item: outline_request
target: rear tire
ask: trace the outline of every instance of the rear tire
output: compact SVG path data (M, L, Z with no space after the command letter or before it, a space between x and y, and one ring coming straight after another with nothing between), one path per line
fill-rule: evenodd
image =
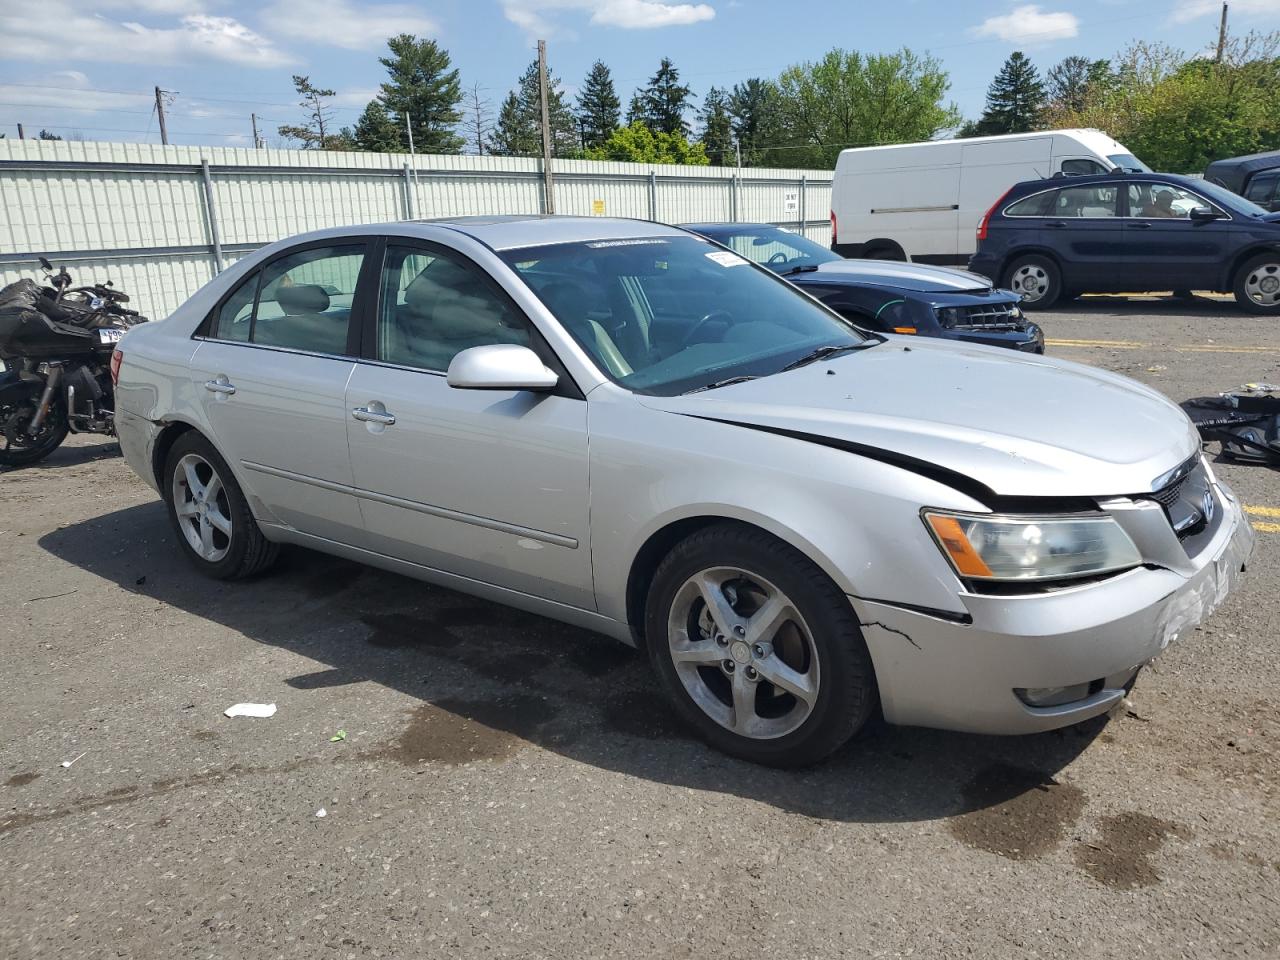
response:
M1044 256L1029 255L1015 258L1005 270L1002 286L1020 295L1024 307L1043 309L1053 306L1061 298L1063 291L1061 271L1055 262Z
M657 568L646 602L646 636L651 661L678 714L711 745L730 755L774 767L797 767L819 762L841 746L865 724L878 701L874 670L850 601L825 573L800 552L762 530L726 522L703 529L676 546Z
M231 470L210 442L197 432L188 430L174 443L167 456L162 479L162 488L171 522L184 553L203 574L215 579L242 579L258 574L270 567L278 555L279 546L264 537Z
M880 260L898 262L906 262L908 258L903 250L894 244L873 243L868 246L863 254L864 259Z
M63 406L60 402L53 403L37 437L31 438L26 436L25 429L34 416L40 398L39 394L27 401L0 407L0 465L11 467L30 466L47 458L60 446L67 436L69 429Z
M1258 256L1245 263L1237 272L1233 284L1234 296L1239 306L1252 313L1271 316L1280 315L1280 251Z

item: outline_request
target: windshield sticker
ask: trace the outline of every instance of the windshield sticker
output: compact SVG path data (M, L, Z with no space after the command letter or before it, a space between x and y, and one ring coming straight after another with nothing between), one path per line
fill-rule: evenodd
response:
M629 246L656 245L666 245L668 241L660 239L626 239L620 240L590 242L585 244L588 247L594 249Z
M707 258L725 267L732 267L748 263L747 260L729 251L713 251L705 254Z

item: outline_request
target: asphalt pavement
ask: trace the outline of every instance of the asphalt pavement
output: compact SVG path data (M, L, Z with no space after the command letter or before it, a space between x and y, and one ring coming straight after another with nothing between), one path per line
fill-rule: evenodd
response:
M1274 958L1280 955L1280 637L1280 472L1229 463L1215 467L1249 506L1259 541L1242 589L1144 673L1125 709L1084 727L1021 739L978 737L874 724L826 765L794 773L761 769L711 752L674 723L640 655L603 637L308 551L287 551L272 576L226 585L198 577L180 556L158 499L100 438L74 438L45 465L0 475L0 957L619 958L709 957ZM1042 315L1051 354L1129 374L1180 400L1254 381L1280 382L1280 322L1249 317L1223 301L1089 298ZM277 703L271 719L225 719L223 709L240 701Z

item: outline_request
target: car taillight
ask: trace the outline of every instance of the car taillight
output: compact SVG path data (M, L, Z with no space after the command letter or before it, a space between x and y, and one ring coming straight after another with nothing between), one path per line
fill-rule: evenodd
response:
M976 234L976 240L981 241L987 239L989 222L996 210L1013 189L1011 188L1000 195L1000 196L991 206L982 217L977 227Z
M109 369L113 387L118 386L120 369L123 358L123 354L120 348L117 347L113 352L110 359Z
M833 246L836 244L838 235L837 224L837 217L833 210L830 212L831 230L831 242Z

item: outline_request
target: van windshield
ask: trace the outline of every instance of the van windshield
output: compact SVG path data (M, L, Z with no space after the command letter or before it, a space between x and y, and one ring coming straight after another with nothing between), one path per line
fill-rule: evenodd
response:
M501 255L604 373L633 392L668 396L723 385L725 381L771 375L826 348L841 351L879 343L795 287L733 253L692 235L670 235L562 244L502 251Z
M1116 154L1108 155L1107 159L1111 161L1115 166L1127 172L1140 173L1149 173L1153 171L1144 163L1131 154L1123 153Z

